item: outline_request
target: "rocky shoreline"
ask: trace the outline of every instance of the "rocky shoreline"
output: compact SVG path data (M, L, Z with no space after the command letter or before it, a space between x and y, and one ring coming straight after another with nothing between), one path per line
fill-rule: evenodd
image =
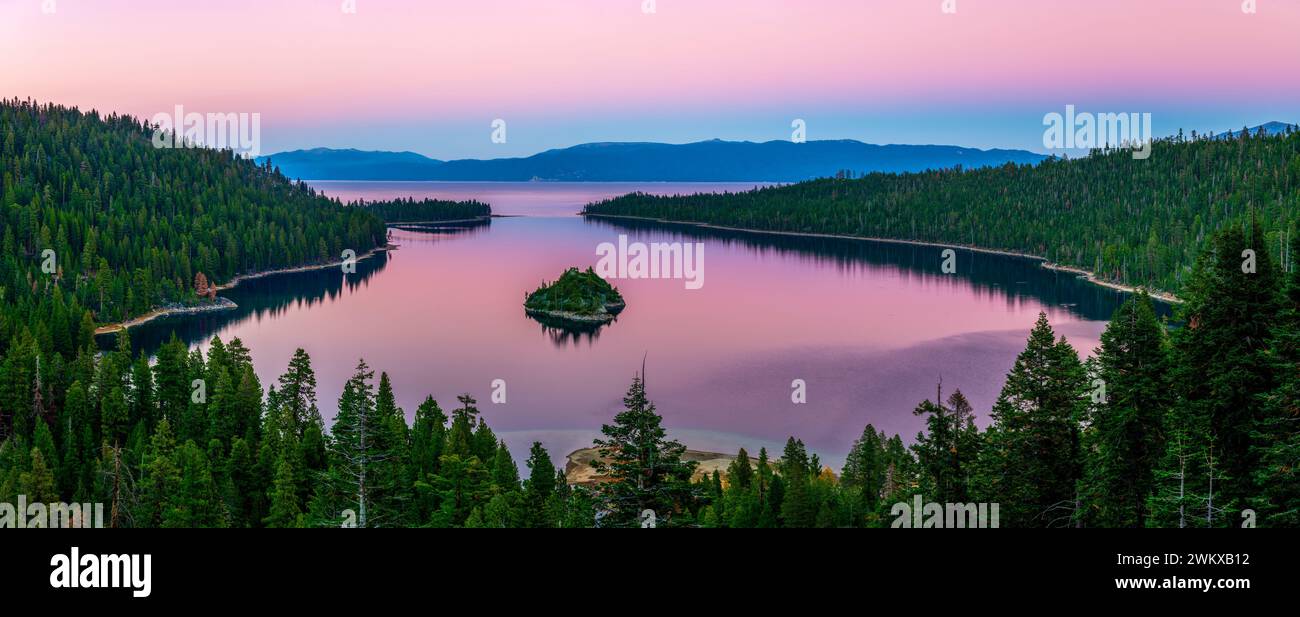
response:
M605 312L594 314L584 314L567 311L554 311L550 310L525 308L525 312L530 316L547 318L567 322L572 322L579 325L586 325L605 324L614 320L618 314L626 307L626 303L608 303L603 306Z
M122 322L101 326L95 330L95 335L120 332L128 329L166 316L193 315L207 313L220 312L237 309L239 305L227 298L218 296L209 302L195 305L181 305L177 304L162 306L141 316Z
M236 303L222 296L216 296L212 302L207 304L191 305L172 304L156 308L145 314L128 320L97 327L94 334L98 335L119 332L163 317L225 311L239 308ZM244 281L280 274L322 269L340 266L344 262L340 261L272 270L236 276L226 283L214 286L217 292L232 288ZM370 257L381 251L395 250L395 245L386 245L381 247L377 247L355 258L359 261Z

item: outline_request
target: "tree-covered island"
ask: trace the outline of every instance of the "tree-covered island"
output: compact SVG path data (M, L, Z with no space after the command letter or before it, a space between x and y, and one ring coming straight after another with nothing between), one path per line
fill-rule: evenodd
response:
M598 275L589 267L585 272L575 267L567 269L555 282L545 283L525 297L524 307L527 314L546 323L552 322L561 327L603 325L613 320L627 305L617 289Z

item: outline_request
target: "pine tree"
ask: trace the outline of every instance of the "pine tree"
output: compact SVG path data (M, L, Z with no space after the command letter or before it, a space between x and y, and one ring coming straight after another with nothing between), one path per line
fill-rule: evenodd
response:
M255 440L260 437L263 408L262 404L263 394L260 383L252 366L248 364L243 366L236 390L230 405L230 412L234 418L231 437L244 436Z
M471 511L469 515L465 519L463 527L466 528L484 528L486 525L483 516L482 509L476 506Z
M247 527L261 524L263 517L263 497L266 492L256 473L256 460L252 452L252 446L242 438L236 437L232 442L229 455L225 460L226 500L230 514L230 523L232 527Z
M523 526L531 528L554 527L558 521L552 520L547 511L548 504L555 492L557 483L556 469L547 451L540 442L535 442L531 445L529 457L526 463L531 475L525 485L523 508Z
M1179 318L1187 325L1175 332L1174 345L1177 360L1174 376L1179 398L1168 421L1180 427L1193 442L1186 446L1197 453L1196 464L1187 469L1188 481L1205 500L1226 512L1245 506L1257 493L1254 483L1259 453L1254 432L1265 417L1265 397L1274 387L1274 373L1269 356L1271 330L1278 317L1278 278L1257 223L1252 222L1245 230L1233 225L1213 237L1211 248L1203 253L1186 288ZM1212 491L1208 462L1214 460L1218 468ZM1228 517L1221 517L1215 524L1228 524ZM1209 450L1208 439L1215 442L1214 450ZM1253 251L1253 269L1247 264Z
M481 521L481 507L489 501L491 496L491 473L475 455L465 457L455 454L444 454L440 461L440 471L433 479L433 487L437 494L440 509L431 517L431 524L436 527L451 527L468 525L469 516L476 510L480 510L479 515Z
M210 367L210 372L215 373L215 381L209 381L208 402L206 406L208 425L205 431L189 436L189 439L215 439L222 443L226 443L237 434L239 417L235 408L236 400L235 387L231 380L229 372L219 367Z
M519 496L518 492L507 492L494 495L481 509L481 527L488 528L510 528L515 527L518 516L515 503ZM478 512L477 507L466 522L465 527L469 528L475 526L474 517L474 512Z
M914 415L926 417L926 431L918 434L912 449L926 472L928 497L938 502L952 503L968 501L971 470L979 447L979 433L973 422L973 409L959 388L942 404L928 400L922 402L914 411ZM936 399L942 396L941 388Z
M1093 409L1083 438L1086 472L1083 483L1088 509L1082 516L1092 524L1103 527L1143 527L1147 524L1149 499L1155 490L1154 469L1164 455L1164 419L1172 404L1171 393L1169 344L1164 327L1157 318L1148 295L1143 292L1128 300L1115 314L1101 337L1101 346L1096 355L1099 370L1093 386Z
M480 418L474 431L471 440L471 452L486 464L493 461L499 449L498 446L499 441L494 433L484 420Z
M338 463L331 468L331 484L347 508L355 510L357 527L373 526L377 523L369 518L369 509L372 501L371 492L375 466L386 459L387 454L376 446L377 435L381 430L381 423L375 412L375 399L370 381L375 374L362 359L358 364L352 377L346 382L338 404L339 410L331 431L333 445L332 454ZM341 510L329 516L342 517Z
M727 481L729 486L744 491L748 490L753 480L753 464L746 450L742 446L739 450L735 459L728 465L727 472Z
M405 504L409 501L408 487L412 485L406 476L409 460L408 428L405 421L404 411L397 406L390 379L386 372L381 374L374 400L374 416L372 445L376 452L382 453L382 458L375 460L371 466L369 481L369 492L372 503L370 515L373 520L382 521L389 525L399 524L404 521Z
M1259 464L1254 478L1260 490L1258 497L1251 502L1259 512L1260 524L1277 527L1300 527L1300 269L1292 265L1279 314L1274 327L1268 358L1276 376L1277 388L1263 398L1264 413L1255 432ZM1289 249L1291 256L1300 251L1300 236L1295 236ZM1300 157L1295 165L1300 171Z
M30 455L30 471L20 473L20 491L27 496L28 503L52 503L60 501L54 473L45 462L46 458L39 448L32 448Z
M188 441L176 450L174 466L179 472L179 482L176 492L166 500L168 505L164 512L161 526L186 528L197 527L221 527L226 525L223 503L212 475L208 457L193 441Z
M490 490L493 495L483 510L484 526L496 528L510 528L520 526L520 520L524 515L520 503L523 498L520 487L519 472L505 442L500 440L492 460Z
M1147 525L1151 527L1170 527L1183 528L1195 525L1196 517L1195 511L1204 500L1202 491L1204 487L1199 482L1199 476L1192 473L1200 468L1200 461L1206 450L1198 432L1183 423L1186 418L1181 414L1170 413L1165 420L1164 450L1161 458L1153 472L1154 492L1149 499Z
M413 500L412 517L418 521L427 521L438 508L438 494L434 488L435 478L446 443L447 418L433 398L429 396L421 403L417 409L411 435L411 471Z
M147 358L142 355L136 361L133 366L131 395L129 403L130 407L130 418L129 423L133 426L142 420L150 431L157 423L154 386L152 369Z
M1032 527L1067 526L1074 524L1078 497L1076 483L1080 475L1078 423L1083 414L1086 374L1077 354L1063 338L1058 341L1045 315L1041 312L1024 351L1018 356L992 412L994 428L989 437L988 464L998 479L992 490L1000 504L1002 526Z
M500 493L509 492L517 492L520 488L520 482L518 470L504 440L500 440L492 463L492 482L494 490Z
M556 492L555 499L563 507L559 519L559 526L563 528L592 528L595 523L595 501L590 491L584 487L567 485L562 471L557 471Z
M955 501L965 502L970 500L974 490L973 486L976 462L983 445L983 436L974 421L974 408L959 388L948 398L948 407L953 414L956 433L954 437L952 463L956 480L957 491L954 497Z
M93 448L93 441L85 439L91 429L92 424L88 417L88 403L84 387L80 381L74 381L68 390L59 422L62 426L63 438L62 445L63 449L59 483L63 494L73 496L75 501L89 489L91 479L88 472L93 466L86 464L86 458Z
M33 436L33 448L42 454L42 462L57 480L60 473L59 453L56 448L53 436L48 424L42 419L37 418L36 427ZM56 480L54 493L58 493ZM59 501L58 498L52 501Z
M214 384L208 377L207 361L200 350L196 348L189 355L186 365L188 372L184 380L184 409L181 422L173 427L179 440L206 440L206 433L210 425L208 402L214 394ZM220 340L215 338L209 350L218 360L223 353ZM196 383L203 387L204 397L195 396L196 392L192 389Z
M850 449L841 474L841 486L854 495L854 521L865 526L879 509L881 499L884 493L886 476L888 465L885 458L884 447L885 437L883 432L879 432L869 423Z
M134 525L142 527L157 527L163 524L173 497L179 489L181 476L173 455L176 448L169 421L165 418L159 424L151 439L146 456L146 462L142 470L143 475L139 489L140 497L134 517Z
M310 424L324 425L317 405L316 378L309 354L303 348L297 348L294 353L284 374L279 377L279 390L282 402L289 413L300 436Z
M711 477L707 476L702 478L702 482L708 482L709 500L715 505L717 509L725 514L725 509L723 501L724 495L724 490L721 472L715 469Z
M447 439L446 453L466 457L474 455L476 448L474 437L474 430L477 425L477 416L479 412L476 406L476 401L470 394L463 394L457 397L462 406L452 411L452 420Z
M786 489L782 502L780 513L783 526L790 528L805 528L814 526L817 513L810 486L812 472L805 447L802 442L791 437L787 441L783 454L781 467L782 479Z
M128 428L129 414L123 388L114 386L101 401L101 424L105 441L111 444L120 444L124 439Z
M191 395L191 384L188 378L189 368L187 364L189 357L186 347L173 332L172 338L159 349L154 369L159 419L168 419L174 425L180 423L190 403Z
M412 432L412 462L417 480L423 479L437 471L437 464L446 442L447 418L433 398L429 395L417 409Z
M0 439L9 435L15 435L27 438L31 437L34 403L33 396L34 392L37 356L36 342L29 332L25 331L11 344L0 370Z
M776 517L772 488L775 479L765 447L761 447L755 470L755 474L752 492L754 503L753 521L752 526L758 528L771 528L776 526ZM732 527L743 527L748 525L733 524Z
M265 521L267 527L274 528L297 527L301 526L301 510L298 504L297 488L295 479L295 475L290 459L282 458L277 469L274 489L271 500L270 512Z
M720 518L716 513L714 506L711 505L704 508L700 517L700 526L704 528L716 528L720 527Z
M876 511L870 514L868 522L873 526L879 526L882 522L893 519L886 516L894 504L909 500L922 489L924 472L909 448L904 443L898 434L883 440L882 447L882 458L884 465L884 473L880 501Z
M597 500L608 513L601 521L602 526L619 527L640 526L642 512L653 511L659 527L675 525L674 518L692 506L698 491L690 482L697 463L680 460L686 447L667 437L653 403L647 399L642 377L637 375L624 398L625 410L616 414L613 424L604 424L601 430L604 438L594 440L600 455L592 464L596 471L608 480L597 486Z

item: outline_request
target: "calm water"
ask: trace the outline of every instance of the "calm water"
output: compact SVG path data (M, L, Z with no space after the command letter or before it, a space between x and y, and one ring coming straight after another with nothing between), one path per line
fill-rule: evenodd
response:
M223 315L162 320L131 330L136 348L154 349L174 332L190 344L239 337L251 348L264 387L274 382L296 347L306 348L316 364L322 413L330 421L343 383L360 357L392 377L399 402L410 415L428 393L450 410L458 393L474 393L488 422L520 459L533 439L542 440L557 460L589 441L620 407L621 397L645 357L649 390L672 433L691 448L732 452L737 446L779 448L789 434L797 436L836 466L866 423L909 438L922 426L911 410L943 380L945 391L961 387L981 414L986 414L1040 309L1048 312L1057 331L1086 353L1096 346L1105 321L1124 296L1042 268L1030 260L958 251L958 275L942 275L938 248L870 242L717 232L682 226L585 220L573 214L589 201L634 190L668 193L749 189L751 185L675 184L328 183L317 186L346 200L403 196L482 199L507 216L478 227L392 231L398 250L359 263L355 275L332 269L255 279L225 293L241 307ZM568 267L595 265L597 244L616 241L621 233L633 241L703 242L706 274L703 289L687 290L681 280L619 280L628 307L615 322L591 336L572 337L545 327L523 314L523 295ZM791 404L791 383L796 378L807 382L807 405ZM506 380L506 404L490 403L491 382Z

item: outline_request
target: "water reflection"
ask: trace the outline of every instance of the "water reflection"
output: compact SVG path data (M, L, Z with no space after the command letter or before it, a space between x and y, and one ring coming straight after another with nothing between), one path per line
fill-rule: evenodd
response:
M476 220L469 220L435 223L394 223L389 225L390 228L405 231L422 232L434 234L449 235L454 234L475 235L484 231L491 225L491 218L483 218Z
M396 257L395 252L378 251L368 257L357 260L355 273L345 274L340 266L286 273L248 280L220 294L238 304L238 309L220 312L165 317L131 328L129 332L133 351L152 354L174 334L187 345L204 342L223 329L245 322L276 318L291 308L310 307L335 300L344 293L353 293L368 287L370 281ZM113 349L116 345L116 334L103 334L96 339L101 349Z
M955 249L957 268L955 275L942 273L942 247L902 243L874 242L843 238L754 233L687 224L610 218L584 218L588 225L607 228L619 233L642 233L655 235L655 241L707 241L729 247L738 246L762 258L777 256L820 267L832 267L840 272L854 274L883 267L893 268L904 281L917 280L924 284L956 284L968 286L977 298L1003 298L1008 308L1017 308L1024 299L1032 299L1087 320L1109 320L1113 312L1132 294L1090 283L1076 274L1043 268L1040 261L965 249ZM1172 316L1172 306L1156 302L1157 315Z
M607 322L580 323L555 318L525 311L526 316L541 325L541 330L551 341L555 347L562 349L572 346L577 347L584 342L589 346L593 345L599 337L601 330L617 322L617 318Z

